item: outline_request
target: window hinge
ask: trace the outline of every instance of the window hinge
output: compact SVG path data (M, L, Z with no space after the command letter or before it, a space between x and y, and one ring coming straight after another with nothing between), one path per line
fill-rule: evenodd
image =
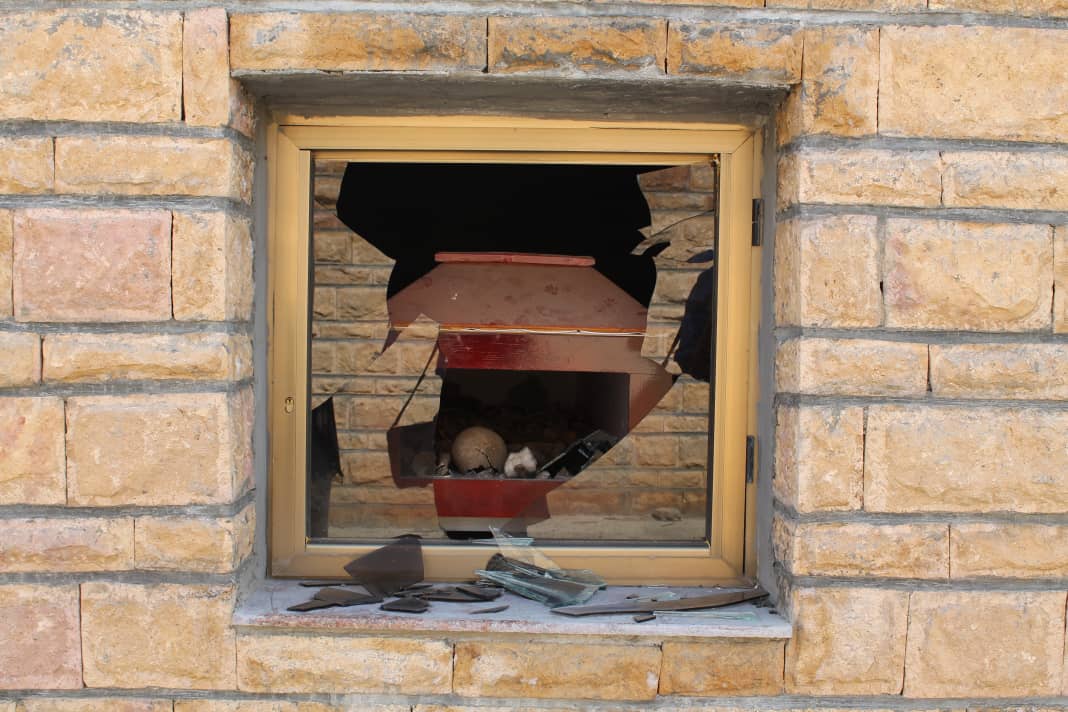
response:
M763 219L763 200L758 198L752 200L752 238L751 242L752 246L762 246L763 229L762 227Z
M756 440L755 436L750 435L746 437L745 480L747 484L753 483L755 480L754 466L755 468L755 448Z

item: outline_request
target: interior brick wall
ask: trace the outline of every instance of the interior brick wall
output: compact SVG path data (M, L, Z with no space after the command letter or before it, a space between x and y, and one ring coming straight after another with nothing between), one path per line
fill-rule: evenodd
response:
M0 14L0 644L0 712L55 710L244 711L544 709L725 709L1060 710L1068 708L1064 613L1068 586L1068 465L1065 373L1068 353L1068 10L1062 0L795 0L702 2L435 4L282 13L252 0L224 9L183 2L47 7L14 0ZM252 104L235 77L305 72L418 72L662 83L674 79L790 90L775 116L777 195L771 299L777 379L763 385L774 406L775 429L759 433L774 474L769 555L795 633L789 641L637 642L620 637L530 640L513 636L363 635L243 630L230 623L239 584L262 574L251 555L254 521L252 457L251 322Z

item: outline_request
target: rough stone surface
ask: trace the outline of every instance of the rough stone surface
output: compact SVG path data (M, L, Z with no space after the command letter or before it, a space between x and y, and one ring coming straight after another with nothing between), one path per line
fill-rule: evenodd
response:
M220 333L198 333L161 335L128 333L124 334L67 334L47 335L44 341L44 381L98 382L151 379L156 380L237 380L251 376L252 350L249 336Z
M452 691L452 645L445 641L421 639L275 635L241 635L238 640L238 682L240 690L260 692L294 692L410 694L446 694Z
M165 699L111 698L102 697L82 698L27 698L20 701L16 712L101 712L105 711L110 712L172 712L172 701Z
M0 332L0 364L4 365L0 373L0 387L14 387L31 385L41 380L41 337L35 333L15 332Z
M879 325L882 319L882 297L879 287L879 247L876 231L876 218L871 216L841 216L819 218L791 219L778 224L776 233L774 277L776 322L780 325L835 327L865 327Z
M1068 153L1047 151L1035 152L945 152L942 157L945 165L944 180L944 205L952 207L986 207L1029 210L1068 210Z
M35 517L22 519L0 519L0 572L48 572L121 571L133 568L134 553L133 520L129 518L52 518Z
M1010 15L1059 18L1068 17L1068 3L1063 0L929 0L929 10L942 10L958 12L974 12Z
M1068 333L1068 225L1060 225L1055 228L1054 239L1054 275L1055 291L1053 315L1053 329L1055 333Z
M795 575L859 577L919 578L948 578L950 569L949 544L949 526L942 524L914 524L892 525L857 523L802 523L797 525L793 533L792 559L785 563Z
M298 702L273 699L269 701L259 698L244 700L210 700L176 699L174 703L174 712L355 712L358 708L359 712L412 712L411 704L372 704L365 699L360 699L355 708L343 702L337 705L319 702Z
M182 22L180 13L89 9L64 9L52 11L12 12L0 18L0 119L148 122L176 121L180 119Z
M896 695L901 693L905 659L906 630L910 595L907 591L852 588L824 588L796 590L792 604L795 624L794 638L786 645L786 688L788 693L823 695Z
M1068 540L1068 526L1019 523L966 523L952 524L951 533L952 578L991 577L1035 578L1068 578L1068 548L1061 545Z
M6 320L11 318L13 314L12 289L13 243L13 217L11 212L6 210L0 210L0 320Z
M729 695L774 695L782 692L783 680L784 642L778 641L711 640L699 643L665 642L662 647L663 659L659 691L660 695L689 695L706 696Z
M174 312L176 320L246 320L251 318L253 295L253 251L251 229L248 221L222 213L174 213L173 265Z
M221 393L71 397L67 403L67 436L68 490L70 503L83 506L126 505L166 505L226 502L233 497L233 452L227 398Z
M1060 693L1065 633L1065 592L918 591L913 593L910 607L904 695L912 697L1016 697L1056 695Z
M920 329L951 329L985 331L1021 331L1049 328L1051 315L1052 283L1052 252L1051 229L1048 225L995 224L904 219L888 219L886 231L884 282L887 326Z
M827 26L806 29L804 33L804 53L802 65L802 82L791 91L777 116L777 141L784 146L799 136L811 134L830 134L846 136L870 135L876 133L876 121L879 71L878 30L852 27ZM800 5L831 4L839 0L780 0L783 6L796 2ZM902 0L902 4L911 3L917 0ZM840 0L847 3L853 0Z
M639 700L651 700L656 697L662 653L657 646L605 644L457 641L456 646L453 690L458 694L476 696L492 688L495 696L531 699L553 698Z
M187 517L137 517L136 522L136 565L137 569L195 571L214 573L231 572L251 551L254 528L253 508L249 506L233 517L210 519Z
M0 397L0 504L64 504L66 500L66 486L64 452L64 403L62 399L50 397Z
M251 199L252 157L231 140L218 138L192 138L160 136L98 136L94 137L60 137L56 139L56 191L79 194L102 194L217 197L224 197L247 202Z
M871 149L801 149L785 157L780 168L780 187L778 198L780 210L794 204L892 205L914 207L937 207L940 203L941 179L941 160L937 151L910 151Z
M928 348L926 344L862 339L831 339L802 337L787 341L780 345L776 355L777 367L777 386L780 391L819 395L888 395L892 396L921 395L926 392Z
M802 35L796 24L681 21L671 23L668 29L667 65L669 74L692 75L758 84L791 85L800 81L802 60Z
M153 687L203 689L235 689L235 640L230 623L234 594L232 586L189 584L133 584L90 582L81 586L82 637L84 660L84 679L87 687L109 687L130 688Z
M1068 425L1068 413L1027 408L874 405L869 407L867 426L864 505L867 510L889 512L953 511L972 512L1010 511L1023 513L1068 512L1068 454L1062 435Z
M886 135L1060 142L1068 132L1068 114L1063 110L1068 100L1068 63L1064 63L1064 30L999 27L891 27L881 29L880 54L879 132Z
M666 21L640 18L559 18L538 16L534 17L502 17L489 19L489 72L494 73L539 73L576 72L600 75L618 72L642 75L664 75Z
M79 620L78 589L77 585L55 586L23 584L0 584L0 640L6 641L0 648L0 689L73 689L82 687L82 659L79 641Z
M290 70L313 69L337 71L446 71L481 71L486 65L486 18L454 15L370 14L364 13L237 13L230 16L230 61L232 70Z
M773 489L778 500L800 512L857 510L862 507L863 483L865 414L862 407L820 406L780 406L777 415L775 466Z
M905 12L921 12L927 9L926 0L781 0L768 0L766 7L786 7L806 9L900 13ZM806 43L806 55L809 47Z
M253 125L250 101L241 85L230 77L228 20L225 8L214 7L186 11L183 24L183 101L185 122L190 125L203 126L232 125L246 135L252 136Z
M42 193L50 191L53 186L53 142L51 138L18 138L0 137L0 194Z
M962 398L1006 398L1068 400L1068 345L1048 343L1029 343L1025 344L960 344L931 346L931 386L935 396Z
M14 313L18 321L133 321L169 319L171 314L170 274L171 213L163 211L101 210L95 209L32 209L16 212L14 219Z

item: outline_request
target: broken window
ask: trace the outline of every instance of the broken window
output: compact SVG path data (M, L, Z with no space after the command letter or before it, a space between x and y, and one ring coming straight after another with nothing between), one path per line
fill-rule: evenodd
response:
M752 240L759 139L745 127L690 124L627 125L516 119L309 117L289 115L269 132L268 385L271 573L288 577L343 576L345 564L406 533L422 537L427 580L464 579L487 562L472 538L485 538L490 527L533 537L565 569L594 569L609 582L699 582L752 571L752 480L745 474L759 452L748 437L755 429L754 308L760 250Z
M377 541L413 531L428 540L485 537L491 525L534 536L540 541L698 543L707 537L709 512L708 445L715 241L715 161L680 166L378 163L316 160L315 170L311 365L312 419L308 492L308 532L314 538Z

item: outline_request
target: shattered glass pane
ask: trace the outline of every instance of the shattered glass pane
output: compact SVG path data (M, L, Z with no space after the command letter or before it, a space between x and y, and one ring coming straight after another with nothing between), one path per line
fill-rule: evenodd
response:
M709 528L709 415L715 275L715 165L651 166L454 165L349 163L317 159L314 172L313 259L308 488L308 535L316 539L379 542L412 532L427 542L487 537L490 526L547 541L701 544Z

